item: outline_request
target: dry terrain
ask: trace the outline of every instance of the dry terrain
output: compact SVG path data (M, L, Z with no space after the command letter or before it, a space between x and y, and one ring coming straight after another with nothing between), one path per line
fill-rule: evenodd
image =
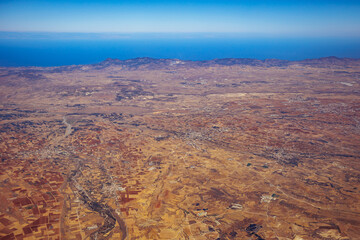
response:
M164 59L141 58L123 61L112 59L91 65L52 67L0 68L0 239L236 239L259 240L360 239L360 60L330 57L296 62L276 60L226 59L198 62Z

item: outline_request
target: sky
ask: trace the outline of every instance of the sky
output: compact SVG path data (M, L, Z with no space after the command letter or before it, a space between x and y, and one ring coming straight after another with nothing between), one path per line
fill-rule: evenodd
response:
M37 0L0 0L0 32L24 32L87 33L225 33L279 35L290 36L321 36L360 37L360 1L343 0L339 1L331 0L326 1L322 0L223 0L219 1L211 0L156 0L152 1L138 0L53 0L49 1Z

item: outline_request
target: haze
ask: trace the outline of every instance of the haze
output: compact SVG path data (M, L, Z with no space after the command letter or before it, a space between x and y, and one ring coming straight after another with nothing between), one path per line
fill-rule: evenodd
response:
M360 33L360 1L264 1L203 1L199 0L189 1L164 1L160 0L152 1L100 1L96 0L90 1L15 1L0 1L0 31L15 32L96 32L100 33L107 32L117 33L152 32L161 33L182 32L203 32L257 34L294 36L325 36L358 37Z

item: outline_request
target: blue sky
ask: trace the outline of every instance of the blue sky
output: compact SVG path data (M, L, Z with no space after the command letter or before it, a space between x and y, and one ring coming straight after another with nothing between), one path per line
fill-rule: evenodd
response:
M64 32L117 33L191 33L198 32L254 34L298 36L355 36L360 37L360 1L344 0L340 1L306 0L299 1L295 0L250 0L238 1L224 0L220 1L210 0L198 0L166 1L158 0L152 1L130 0L107 1L93 0L66 0L38 1L0 0L0 31L13 32Z

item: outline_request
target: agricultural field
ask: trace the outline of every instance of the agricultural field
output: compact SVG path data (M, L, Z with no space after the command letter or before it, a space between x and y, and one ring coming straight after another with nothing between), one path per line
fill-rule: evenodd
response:
M0 239L205 239L246 239L259 240L292 239L296 240L325 239L360 239L360 60L330 57L296 62L278 60L222 59L203 62L144 58L126 60L108 59L98 64L77 66L0 68Z

